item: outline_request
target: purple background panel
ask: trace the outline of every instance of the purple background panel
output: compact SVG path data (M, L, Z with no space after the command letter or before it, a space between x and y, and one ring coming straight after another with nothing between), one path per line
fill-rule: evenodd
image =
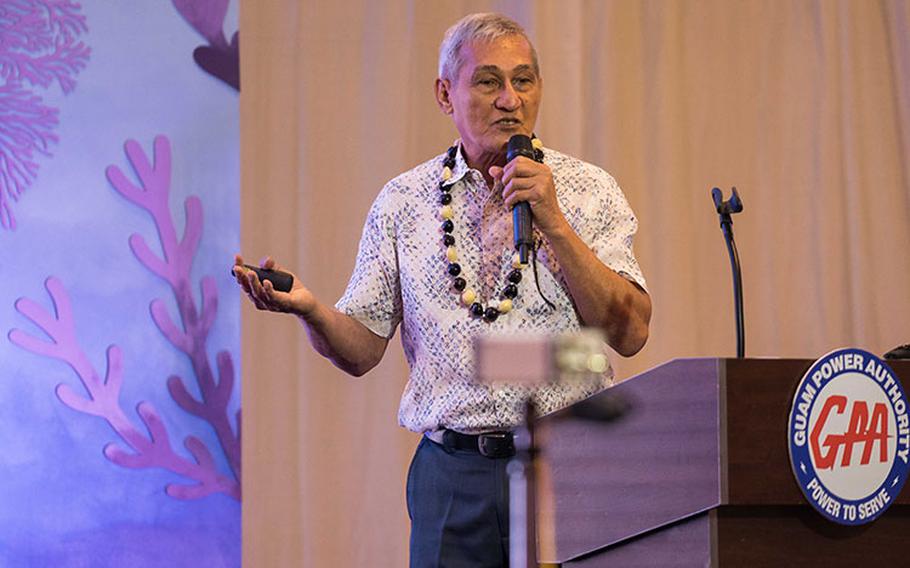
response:
M208 45L199 46L193 52L193 58L200 67L213 76L218 78L235 89L240 90L239 65L239 35L236 31L232 36L230 43L225 38L224 25L228 4L227 0L172 0L175 7L188 23L204 38L208 41Z
M200 69L191 57L200 37L170 2L115 3L94 1L50 3L70 6L84 19L85 31L78 37L92 56L78 74L78 88L66 94L56 80L46 88L22 81L15 89L53 111L38 134L56 139L52 157L37 154L40 174L15 206L16 231L0 231L0 448L0 566L106 567L183 566L240 566L240 477L239 298L225 269L239 245L239 135L236 90ZM223 20L226 30L236 30L236 2L230 2ZM5 75L0 88L12 89Z
M57 86L63 94L70 94L76 87L76 77L89 61L90 48L78 38L89 30L79 4L66 0L0 0L0 229L15 230L17 223L12 206L37 179L40 165L39 156L51 157L50 146L57 142L58 109L45 103L41 91Z

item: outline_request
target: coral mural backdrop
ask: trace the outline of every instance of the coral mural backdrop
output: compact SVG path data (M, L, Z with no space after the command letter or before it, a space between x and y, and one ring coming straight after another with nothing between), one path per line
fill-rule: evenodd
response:
M71 93L76 85L75 77L86 65L91 50L78 38L87 31L86 18L80 11L79 5L67 0L1 0L0 7L0 119L0 227L7 230L15 229L16 221L12 206L35 181L39 168L38 155L49 157L51 144L59 141L54 131L58 123L58 109L46 104L40 93L55 84L65 94Z
M225 268L239 244L238 44L236 6L226 0L112 3L101 0L0 0L0 325L0 561L0 567L240 566L240 429L238 297Z

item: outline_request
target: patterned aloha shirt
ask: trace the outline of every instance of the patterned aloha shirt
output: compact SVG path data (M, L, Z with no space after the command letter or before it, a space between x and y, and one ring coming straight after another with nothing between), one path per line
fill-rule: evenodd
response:
M580 320L554 254L543 237L536 257L541 293L557 307L551 309L537 291L531 267L525 268L513 309L491 323L472 317L451 284L453 279L447 272L446 248L442 243L439 190L444 155L440 155L393 179L384 186L372 206L363 231L353 275L336 308L354 318L378 335L390 339L400 323L402 344L411 372L400 403L399 424L417 433L447 428L469 433L512 429L521 423L528 387L485 385L474 381L473 337L483 333L560 333L580 330ZM560 206L570 225L608 267L645 288L646 284L633 253L632 240L638 223L616 181L602 169L545 147L544 162L552 171ZM513 266L512 216L503 203L501 193L491 191L479 171L468 167L459 150L451 179L455 245L463 277L485 306L495 304ZM550 413L611 385L613 373L609 367L603 375L566 384L556 383L534 389L531 395L539 414Z

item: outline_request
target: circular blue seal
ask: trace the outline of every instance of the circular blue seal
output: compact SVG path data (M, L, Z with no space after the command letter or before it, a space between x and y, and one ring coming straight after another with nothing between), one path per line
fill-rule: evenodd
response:
M870 522L879 516L895 501L907 478L910 458L910 420L906 395L898 378L886 363L873 354L860 349L848 348L834 351L817 360L803 376L794 395L788 426L788 441L791 464L796 480L808 502L822 515L834 522L846 525L858 525Z

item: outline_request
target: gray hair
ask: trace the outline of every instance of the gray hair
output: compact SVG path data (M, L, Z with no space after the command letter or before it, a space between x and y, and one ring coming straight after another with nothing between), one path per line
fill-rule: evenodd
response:
M491 42L502 37L514 35L523 37L529 44L531 51L534 69L539 75L539 68L536 50L522 27L516 22L505 16L495 13L479 13L466 16L450 27L446 32L440 46L438 74L440 78L452 80L456 77L463 63L461 49L465 43L474 42Z

